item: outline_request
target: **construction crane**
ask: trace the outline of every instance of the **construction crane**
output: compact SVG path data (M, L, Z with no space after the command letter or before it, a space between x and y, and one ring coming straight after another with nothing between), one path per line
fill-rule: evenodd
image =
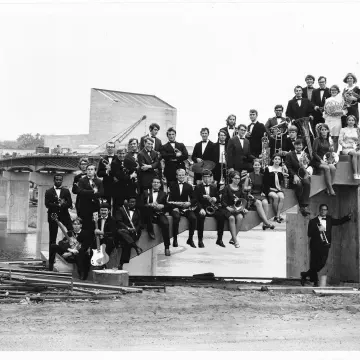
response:
M146 115L143 115L140 119L130 126L121 132L119 133L107 140L103 143L92 150L88 153L91 153L97 149L101 147L107 143L111 141L117 142L121 143L140 123L144 121L147 117Z

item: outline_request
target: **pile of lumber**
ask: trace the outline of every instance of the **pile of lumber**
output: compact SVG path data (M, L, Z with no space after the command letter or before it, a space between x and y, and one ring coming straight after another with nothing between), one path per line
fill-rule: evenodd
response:
M107 299L115 299L125 294L139 293L150 287L127 287L99 284L91 282L74 280L71 273L57 273L44 270L35 270L27 268L22 268L19 263L6 264L2 262L0 265L0 303L24 303L52 301L93 301ZM149 288L154 289L154 287Z

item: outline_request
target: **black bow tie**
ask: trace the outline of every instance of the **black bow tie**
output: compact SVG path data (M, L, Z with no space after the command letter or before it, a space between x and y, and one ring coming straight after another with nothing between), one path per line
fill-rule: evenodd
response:
M234 128L235 127L230 127L229 125L229 129L233 130Z
M153 193L155 193L159 192L159 190L153 190Z
M220 145L225 145L225 142L219 142Z
M325 89L320 89L320 91L325 91Z
M61 187L56 187L57 190L61 190Z
M183 185L183 182L178 182L179 185Z
M244 140L245 138L244 137L240 137L240 139Z
M322 217L321 220L326 220L326 217Z
M255 124L256 123L252 123L248 126L254 126Z
M278 119L279 117L281 119L283 117L280 116L275 117Z
M211 185L204 185L204 187L209 187Z
M301 154L301 152L296 152L296 154Z
M313 86L308 86L307 89L313 89Z
M155 136L151 136L151 138L157 138Z
M175 144L175 141L169 141L170 144Z
M296 98L296 100L301 100L303 98Z
M202 141L202 143L207 143L207 141Z

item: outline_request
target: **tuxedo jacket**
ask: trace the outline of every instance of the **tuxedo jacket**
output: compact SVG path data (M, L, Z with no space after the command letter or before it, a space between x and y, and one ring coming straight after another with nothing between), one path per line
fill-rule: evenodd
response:
M72 193L74 194L78 194L79 190L78 187L78 183L80 179L86 176L86 173L85 173L79 172L81 173L76 174L73 181L72 189Z
M302 98L304 98L309 100L311 101L311 97L310 99L308 99L307 88L307 87L308 86L302 88L303 93L302 91ZM315 90L318 90L314 88L313 87L312 95L310 96L312 97Z
M320 88L313 90L312 95L311 101L314 106L324 107L325 101L327 98L331 97L330 91L329 88L326 87L324 90L323 98L321 100Z
M217 164L219 163L220 155L220 144L221 143L217 142L213 144L213 161ZM224 151L225 151L224 158L224 162L226 159L226 151L227 149L226 144L225 142Z
M104 196L112 196L113 190L113 178L110 170L109 174L106 174L106 167L101 158L98 165L98 166L97 176L103 179L102 180L104 189ZM107 155L103 155L102 158L107 161L109 161L109 156ZM114 161L117 157L115 155L110 157L113 159L110 161Z
M114 247L116 246L117 242L117 233L116 222L114 218L110 215L109 214L106 220L105 219L104 230L104 235L102 239L100 239L100 243L103 244L101 243L109 244L109 242L113 242ZM91 246L91 248L95 249L97 247L95 234L93 232L93 240ZM97 221L97 225L99 230L101 230L101 217L99 213L99 217Z
M194 196L197 202L198 208L198 210L204 209L210 205L210 202L206 199L204 199L203 195L206 195L205 185L203 183L196 185L194 192ZM220 201L219 192L216 186L212 185L209 185L209 193L210 197L214 197L218 200L215 202L219 203Z
M124 208L120 207L116 212L115 217L117 228L119 230L123 229L132 228L131 224L128 217L125 212ZM136 230L137 234L141 234L141 217L140 212L138 208L135 208L131 220ZM127 214L131 215L130 214L128 207L126 207Z
M60 199L65 200L64 204L59 207L58 202L59 199L55 190L54 187L52 187L45 191L45 205L48 210L48 221L51 221L51 216L53 213L57 214L59 222L63 222L62 219L70 220L69 219L70 216L68 211L72 206L72 201L70 192L67 188L61 187L60 194ZM66 222L67 223L70 221Z
M101 180L95 177L93 180L98 189L98 193L94 193L93 189L90 184L89 179L87 175L79 180L78 186L79 190L78 196L79 198L79 212L78 214L82 219L87 218L95 212L99 210L99 198L104 197L104 190L103 185Z
M160 151L161 155L165 162L164 175L168 181L176 181L176 170L180 168L185 169L185 165L184 161L188 159L188 153L186 148L183 143L175 142L175 148L181 151L182 153L181 157L176 157L176 155L173 146L168 142L162 146Z
M228 131L228 127L227 126L220 129L220 130L225 132L226 134L225 144L227 145L229 140L230 140L231 137ZM234 127L234 130L236 130L236 124Z
M291 151L295 150L294 145L290 137L286 137L283 141L283 150L288 152ZM302 139L303 141L303 145L305 145L304 140L301 136L297 136L297 139Z
M214 146L215 144L209 140L204 150L204 153L202 153L202 141L199 142L195 144L191 158L196 164L197 160L197 158L201 158L203 160L209 160L214 161L214 153L213 155L214 150Z
M148 153L145 149L142 149L138 154L138 162L140 167L139 169L139 177L140 185L145 188L147 188L151 187L152 181L153 179L157 174L158 169L159 165L159 159L157 151L151 150L150 155ZM143 166L144 165L151 165L151 169L143 170L141 170L141 166Z
M85 250L85 251L92 245L94 237L94 234L92 230L85 229L81 229L81 231L77 234L73 235L76 239L81 245L81 249Z
M151 208L146 206L146 204L153 203L153 194L152 189L145 189L142 194L141 197L140 202L141 206L141 210L143 213L145 217L149 213L148 209L153 209ZM159 190L156 202L165 206L164 207L161 211L156 211L156 213L160 213L165 214L169 209L169 207L167 203L167 193L161 190ZM155 212L150 212L151 215Z
M154 151L159 152L162 145L162 144L161 140L156 137L152 137L153 141L154 139L154 144L153 149ZM141 151L145 146L145 139L149 137L149 134L145 135L146 136L141 137L139 146Z
M293 178L295 174L296 176L300 168L300 164L298 160L296 152L293 150L294 151L290 151L286 156L285 163L289 173L289 176Z
M306 98L302 98L301 101L301 106L298 105L298 101L294 98L290 100L289 100L286 111L286 116L293 120L295 120L304 117L308 117L313 114L314 108L313 103L312 105L311 101Z
M235 136L229 140L226 150L227 158L227 168L234 168L234 170L241 171L244 167L244 165L249 165L255 157L251 154L250 149L250 144L248 139L244 138L244 147L242 147L239 137Z
M268 135L269 138L270 136L270 128L276 125L278 125L277 117L272 117L274 118L269 118L266 123L265 126L266 131ZM285 117L281 117L280 120L280 122L282 122L286 121L286 119Z
M323 242L321 238L320 232L318 228L318 225L320 225L320 221L318 217L318 216L309 221L308 228L308 236L310 239L310 248L315 247L323 246ZM335 219L329 215L327 216L326 217L326 236L329 243L331 244L332 232L332 226L342 225L351 219L347 216L345 216L339 219Z
M170 183L169 190L170 188L169 195L169 201L184 202L190 202L192 207L196 204L196 200L194 196L194 192L192 186L186 182L183 183L183 187L182 192L180 195L180 190L178 182L174 182Z
M258 157L261 152L262 148L262 145L261 140L264 135L266 131L264 124L263 124L258 121L257 121L252 128L252 132L250 136L248 139L250 143L250 153L256 157ZM247 130L250 131L250 125L248 125Z

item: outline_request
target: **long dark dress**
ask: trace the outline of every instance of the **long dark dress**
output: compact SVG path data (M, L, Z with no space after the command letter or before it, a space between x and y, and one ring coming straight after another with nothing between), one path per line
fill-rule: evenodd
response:
M310 162L310 165L318 169L325 154L330 151L330 144L328 139L321 138L317 138L314 140L313 147L313 151L312 158Z

